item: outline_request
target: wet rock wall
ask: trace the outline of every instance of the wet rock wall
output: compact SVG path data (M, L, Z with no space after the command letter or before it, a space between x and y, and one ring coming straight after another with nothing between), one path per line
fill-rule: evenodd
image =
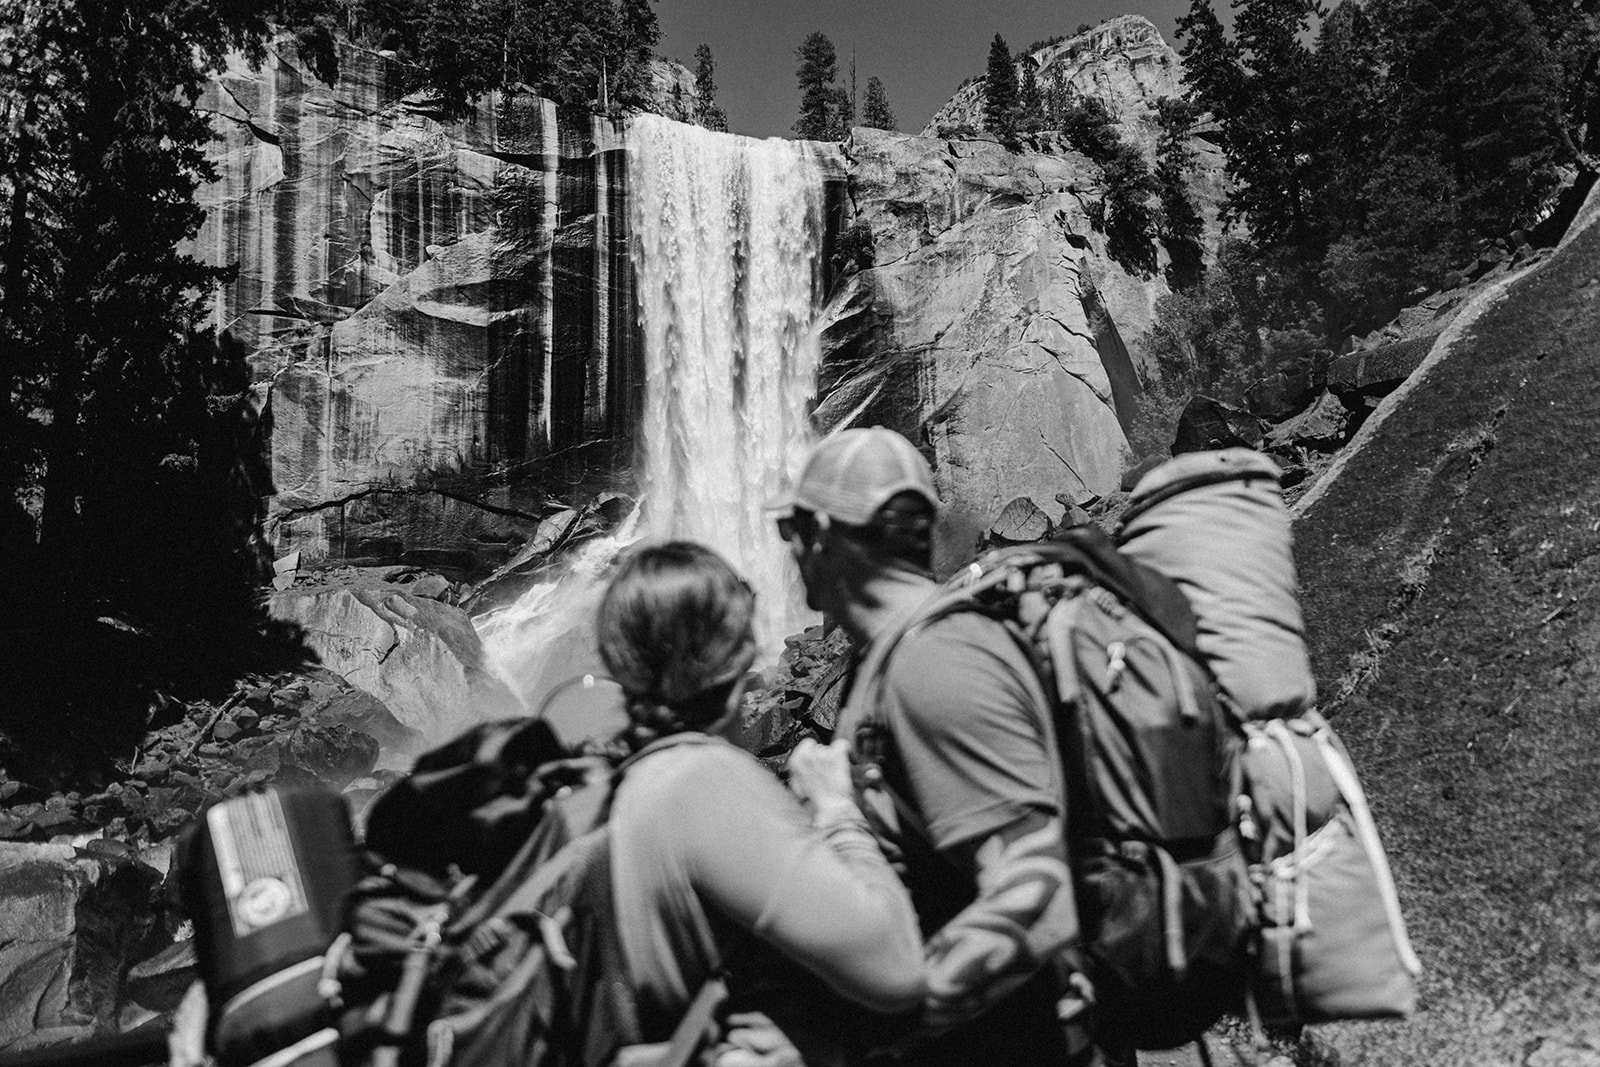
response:
M211 83L202 101L220 133L212 151L220 177L201 192L208 215L194 251L209 262L239 265L236 279L216 292L216 323L246 345L270 434L274 489L268 531L278 549L318 557L405 558L470 569L499 558L556 499L567 500L627 482L641 385L625 196L627 164L620 131L607 120L563 112L535 97L489 95L466 115L447 115L426 95L405 95L400 66L381 54L346 46L337 84L318 82L287 42L279 41L256 70L239 58Z

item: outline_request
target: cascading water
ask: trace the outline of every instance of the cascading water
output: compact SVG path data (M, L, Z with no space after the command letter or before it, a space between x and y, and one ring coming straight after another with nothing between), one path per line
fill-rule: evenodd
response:
M640 116L633 126L630 155L638 297L645 337L646 389L644 428L643 515L647 536L697 539L720 551L758 592L758 636L772 648L801 622L803 607L788 550L776 537L764 508L779 494L809 441L808 404L815 391L819 348L814 326L820 287L817 267L823 227L822 173L808 145L776 139L761 141L718 134L651 116Z
M758 600L757 637L774 656L784 637L809 623L787 548L777 539L765 510L792 475L811 437L807 410L815 389L819 351L815 321L821 286L818 266L824 223L822 170L809 145L777 139L763 141L715 133L650 115L639 115L628 129L629 200L638 309L644 338L645 380L640 510L614 537L586 546L563 579L533 588L516 603L479 621L488 661L530 708L563 679L599 668L589 625L608 560L631 539L688 538L708 544L726 557L754 587Z

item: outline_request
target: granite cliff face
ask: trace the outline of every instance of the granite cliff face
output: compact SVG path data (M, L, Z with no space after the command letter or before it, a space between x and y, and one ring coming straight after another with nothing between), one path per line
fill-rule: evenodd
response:
M818 419L824 429L845 421L881 422L925 443L950 509L947 564L957 562L1011 501L1025 497L1054 521L1073 503L1114 491L1130 458L1125 430L1134 402L1154 369L1139 343L1154 319L1156 302L1170 291L1161 272L1169 260L1159 246L1156 273L1131 272L1108 254L1105 235L1094 223L1105 195L1101 170L1053 132L1025 138L1016 152L970 133L951 141L930 134L981 125L981 82L962 87L919 138L858 128L844 147L860 270L835 295L825 317L825 363ZM1073 88L1104 100L1130 142L1153 154L1155 101L1182 93L1180 60L1145 19L1129 15L1035 53L1046 74L1061 66ZM1205 221L1207 245L1214 248L1224 184L1221 155L1200 129L1191 139L1190 192Z
M618 131L603 119L568 115L537 98L489 96L465 117L446 117L424 96L401 96L394 63L372 52L346 47L337 85L316 81L287 42L279 41L258 71L238 62L212 82L201 104L212 112L221 137L212 150L221 178L201 192L208 219L195 243L197 254L213 262L240 264L239 278L218 293L218 321L250 346L261 402L269 412L275 497L269 532L278 546L316 556L410 556L460 562L518 539L552 492L610 484L630 460L638 381L626 213L620 209L625 164Z
M301 549L305 559L374 557L483 571L502 561L556 507L578 506L601 490L635 491L645 362L628 213L628 129L526 96L485 98L466 116L445 116L426 95L401 96L397 66L381 54L346 47L338 85L321 84L282 41L257 71L239 62L213 81L202 103L215 114L220 179L203 191L209 217L195 247L208 261L240 264L239 279L218 291L218 321L247 344L269 421L275 493L268 530L280 552ZM1098 168L1051 134L1034 138L1017 153L985 140L952 141L858 129L841 149L823 149L827 227L820 251L828 286L817 422L822 430L852 419L894 425L925 444L956 507L957 543L965 543L1019 495L1060 516L1064 502L1113 490L1127 458L1122 426L1144 370L1137 342L1166 288L1160 274L1133 276L1106 257L1104 237L1090 222L1103 195ZM1177 59L1146 21L1128 17L1040 52L1051 63L1072 65L1074 84L1102 95L1145 149L1153 100L1178 90ZM1195 189L1203 214L1214 223L1221 171L1210 145L1196 138ZM968 86L940 114L956 120L982 102ZM867 249L848 239L871 231Z
M1126 14L1017 59L1019 63L1032 63L1041 86L1047 86L1059 71L1072 91L1101 100L1109 112L1126 124L1149 121L1160 98L1182 95L1182 62L1146 17ZM984 97L981 77L963 85L922 130L924 136L939 136L943 131L961 127L983 128Z

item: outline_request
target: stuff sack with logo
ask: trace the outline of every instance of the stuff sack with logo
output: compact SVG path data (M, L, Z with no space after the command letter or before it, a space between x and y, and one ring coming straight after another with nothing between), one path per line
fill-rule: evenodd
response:
M615 768L600 758L567 758L546 723L535 719L481 726L420 759L413 773L380 798L370 814L360 873L343 897L342 922L305 966L313 975L310 991L276 1013L297 1020L293 1026L253 1024L248 1035L223 1044L223 1021L213 1016L214 1045L223 1064L306 1064L379 1065L531 1065L535 1067L601 1067L612 1064L682 1067L703 1044L724 991L720 980L708 981L676 1028L643 1018L626 976L612 910L607 817L614 791L633 762L673 745L701 740L693 735L663 739ZM650 1025L668 1039L649 1046L642 1039ZM223 988L205 974L214 1005ZM201 946L202 965L214 955ZM327 838L315 848L337 849Z
M211 805L187 834L180 850L179 872L184 903L194 923L197 958L210 1006L208 1043L224 1065L253 1063L290 1052L285 1060L311 1067L335 1067L338 1032L323 993L323 979L331 964L326 953L341 933L344 902L357 876L356 851L346 804L341 797L319 789L297 788L247 794Z
M1148 473L1133 490L1120 537L1121 551L1171 577L1189 598L1198 620L1197 646L1246 739L1239 806L1257 913L1253 1001L1267 1021L1302 1022L1404 1016L1414 1010L1420 965L1410 945L1385 853L1352 763L1331 727L1312 707L1315 695L1298 598L1289 516L1282 502L1278 469L1269 458L1248 449L1184 454Z
M859 672L849 717L862 724L857 748L870 753L882 736L873 714L883 669L903 635L948 613L979 610L1002 621L1035 663L1054 701L1045 726L1055 734L1065 781L1068 848L1083 931L1081 950L1095 993L1095 1028L1106 1041L1142 1048L1170 1048L1196 1040L1219 1016L1242 1003L1249 918L1245 868L1235 831L1236 736L1194 657L1194 618L1181 593L1163 576L1119 555L1104 534L1083 528L1056 542L1002 549L981 558L906 627L875 642Z

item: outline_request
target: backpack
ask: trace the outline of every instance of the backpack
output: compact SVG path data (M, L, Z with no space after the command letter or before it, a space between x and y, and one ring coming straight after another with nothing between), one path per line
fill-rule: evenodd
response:
M514 1063L531 1067L683 1067L699 1050L726 992L720 977L706 982L680 1021L649 1020L627 979L613 911L607 817L617 788L632 765L670 747L708 740L695 734L663 738L616 766L598 757L568 758L542 719L482 725L419 759L414 771L377 800L370 815L357 878L344 895L341 927L322 952L288 968L311 981L272 982L270 998L213 997L215 1045L224 1064L468 1067ZM667 1042L643 1045L645 1033L672 1033Z
M1172 577L1192 603L1198 618L1197 647L1245 738L1240 793L1241 834L1250 865L1256 926L1251 1004L1267 1022L1288 1023L1405 1016L1415 1009L1419 962L1409 942L1388 862L1352 762L1332 728L1314 708L1315 692L1297 595L1289 517L1281 499L1278 467L1268 458L1247 448L1185 454L1151 471L1134 488L1118 540L1122 552Z
M885 666L904 635L957 611L979 611L1001 622L1035 665L1053 701L1046 719L1063 766L1067 846L1082 932L1079 949L1095 994L1094 1031L1105 1042L1140 1048L1171 1048L1195 1040L1226 1011L1239 1007L1245 988L1244 960L1250 922L1245 866L1235 829L1238 739L1196 657L1194 617L1181 593L1165 577L1118 554L1104 534L1082 527L1056 542L1000 549L981 558L903 627L874 641L860 669L843 721L854 725L857 750L868 762L882 758L885 735L875 711Z

